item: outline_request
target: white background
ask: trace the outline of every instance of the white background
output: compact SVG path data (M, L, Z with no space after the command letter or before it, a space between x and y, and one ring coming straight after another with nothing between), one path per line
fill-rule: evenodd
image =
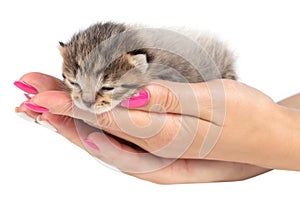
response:
M109 169L95 161L90 155L76 147L57 134L38 125L23 120L14 114L14 107L25 100L22 92L13 86L13 82L26 72L39 71L60 77L62 60L57 49L58 41L67 41L73 33L95 22L111 20L121 22L139 23L152 26L183 26L215 33L228 43L238 56L237 65L241 81L259 89L270 96L276 101L296 93L300 91L299 69L300 65L299 53L300 39L300 5L295 1L221 1L150 1L89 1L85 0L80 2L70 1L9 1L0 3L0 18L1 22L0 39L1 99L0 108L2 115L1 123L0 156L0 199L133 199L172 199L176 198L219 199L272 199L276 198L293 199L299 199L300 172L274 171L246 181L229 183L196 184L163 186L139 180Z

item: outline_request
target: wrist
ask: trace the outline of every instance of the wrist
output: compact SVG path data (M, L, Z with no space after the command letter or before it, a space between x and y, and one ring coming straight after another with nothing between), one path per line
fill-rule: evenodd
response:
M266 126L269 126L269 141L268 141L270 149L266 149L267 153L264 161L266 167L278 169L295 170L300 170L300 114L293 109L288 108L275 104L276 107L272 113L271 119L267 122Z

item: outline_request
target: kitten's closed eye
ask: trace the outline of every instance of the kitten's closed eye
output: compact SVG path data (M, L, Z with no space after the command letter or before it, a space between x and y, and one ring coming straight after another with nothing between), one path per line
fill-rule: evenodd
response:
M71 85L75 88L80 89L81 88L79 84L75 82L68 80Z
M106 91L110 91L114 89L114 87L109 87L105 86L101 88L101 90Z

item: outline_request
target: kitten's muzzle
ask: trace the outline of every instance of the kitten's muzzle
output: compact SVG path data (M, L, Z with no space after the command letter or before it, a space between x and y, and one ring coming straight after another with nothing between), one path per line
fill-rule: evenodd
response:
M96 102L92 101L89 101L83 100L83 102L82 100L83 104L89 108Z

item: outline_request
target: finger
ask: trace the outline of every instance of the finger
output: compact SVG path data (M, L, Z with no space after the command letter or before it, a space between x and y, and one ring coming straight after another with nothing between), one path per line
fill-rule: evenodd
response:
M115 120L112 112L108 112L98 116L93 114L86 111L79 110L79 109L73 106L72 100L68 92L60 91L45 91L47 92L40 93L36 95L27 102L25 104L27 107L28 105L31 110L28 112L36 117L41 112L54 114L57 115L61 115L76 118L82 120L87 123L99 128L109 127L106 131L118 137L139 145L140 143L144 143L140 139L130 135L124 134L120 128ZM111 132L112 129L115 132ZM28 107L26 108L28 111Z
M121 143L106 135L95 132L90 134L87 138L89 145L86 145L89 152L94 156L107 163L116 167L123 172L138 178L149 181L161 184L190 183L202 183L206 182L229 181L242 180L268 171L269 170L255 166L238 163L217 161L199 160L184 160L180 159L176 160L160 158L145 152L134 149Z
M78 109L74 109L70 95L66 92L60 91L47 91L36 95L25 104L28 106L36 112L41 111L38 109L43 108L42 112L46 113L47 112L58 115L62 115L71 117L75 117L104 130L120 138L124 139L160 156L176 158L181 157L183 154L187 157L198 157L198 152L190 150L189 146L192 144L201 146L200 142L203 140L204 135L198 134L199 121L201 120L187 116L142 112L137 110L129 110L122 108L117 108L109 112L104 113L100 115L95 115L85 111L78 111ZM201 126L202 133L205 133L206 126ZM196 137L198 142L193 142ZM199 149L199 147L194 149Z
M209 131L220 132L218 126L212 125L204 120L190 116L147 112L136 110L129 110L122 108L116 108L109 112L104 113L100 115L95 115L91 113L77 109L73 105L69 93L61 91L47 91L36 95L31 99L29 100L30 108L37 112L42 108L41 112L49 111L51 114L63 115L80 119L91 125L102 129L116 136L131 142L141 147L154 154L162 157L179 158L199 158L200 152L204 153L205 156L215 144L213 142L203 146L202 143ZM213 136L213 139L205 139L208 141L214 141L219 134L209 134ZM210 126L214 126L214 128L210 128ZM25 104L29 107L28 103Z
M140 107L141 101L145 101L145 95L140 96L138 94L130 99L124 101L121 105L134 109L144 110L144 111L173 113L178 114L190 115L192 116L199 117L206 120L211 120L212 115L212 111L222 109L225 105L224 106L225 98L224 89L222 80L215 80L210 82L202 83L179 83L164 81L159 81L153 82L145 88L149 95L148 102L144 102L144 106Z
M174 162L168 166L160 170L148 173L138 174L129 174L136 177L141 179L146 180L160 184L200 183L220 182L237 181L248 179L266 172L271 170L256 166L240 163L228 162L222 161L200 160L193 160L179 159Z
M45 91L45 92L37 94L29 100L27 102L23 103L29 108L36 112L50 112L53 114L71 116L69 117L73 116L73 105L72 100L69 93L64 91Z
M42 113L37 113L29 109L23 104L20 105L20 106L16 108L16 112L19 113L24 113L34 121L37 123L44 124L46 121L46 123L51 125L55 130L67 139L76 145L82 148L84 148L82 144L82 138L84 138L90 133L99 129L97 129L86 124L80 120L75 119L71 117L60 115L53 114L48 112Z
M45 121L53 126L57 131L60 134L74 144L83 149L84 149L84 147L82 142L83 138L86 138L88 134L97 130L97 129L86 124L80 120L75 119L67 116L57 115L50 113L44 113L40 116L40 120Z
M17 87L21 85L19 88L23 90L27 93L33 93L33 94L50 90L65 90L65 87L62 81L59 79L52 76L36 72L32 72L24 75L18 81L22 83L17 83L15 81L15 84ZM25 84L25 88L24 88L22 84L23 83ZM37 91L35 92L31 92L35 90ZM26 89L30 88L29 89L29 90Z
M127 173L144 173L155 170L159 169L168 165L173 160L160 158L139 149L135 149L118 141L111 137L104 134L97 132L93 133L89 134L85 141L86 141L85 145L88 151L93 155L105 162L116 167L120 170Z
M42 108L41 112L48 111L53 114L62 115L78 118L83 120L89 124L101 128L110 133L116 136L131 142L141 147L154 154L163 157L180 158L199 158L199 152L205 137L210 126L209 122L204 121L197 118L184 115L178 115L147 112L143 112L138 110L130 110L119 108L113 109L112 111L99 115L95 115L86 111L78 111L78 109L74 109L69 93L61 91L48 91L38 94L29 100L30 108L37 112ZM208 144L206 150L209 151L214 144ZM213 134L214 136L219 134Z
M97 116L98 127L118 137L136 144L146 150L160 157L177 158L199 158L199 152L202 144L211 125L207 122L190 116L145 112L137 110L129 110L121 108L116 108L111 111Z
M20 106L15 108L15 112L18 113L24 113L29 117L33 119L33 122L37 117L37 116L41 114L36 112L35 112L27 108L24 104L24 102L20 104Z
M152 170L155 169L153 165L153 158L161 160L163 159L150 155L149 157L136 155L139 153L146 153L143 151L134 149L110 138L109 141L113 148L106 148L106 145L102 145L102 139L100 142L92 141L98 144L96 145L101 147L99 157L108 163L113 164L118 163L116 164L120 169L125 168L129 172L123 172L133 176L145 180L161 184L188 183L213 182L220 181L232 181L245 179L265 172L269 170L250 165L226 162L201 160L177 160L160 169L149 172L149 165L152 166ZM50 113L44 113L40 115L29 110L22 104L17 111L26 112L33 117L39 115L43 121L46 121L54 127L55 127L60 134L76 145L84 149L87 147L82 142L85 138L89 138L89 140L93 140L92 136L87 136L91 133L96 131L96 129L85 124L81 121L65 116L54 115ZM136 163L140 164L141 160L143 164L140 168L136 168ZM155 161L160 163L159 167L168 163L161 161ZM128 152L132 155L128 157L127 154L122 154L122 151ZM93 153L94 150L87 146L88 150ZM147 173L137 173L142 171L148 171ZM102 153L106 157L101 157ZM144 164L146 167L142 168ZM135 171L135 173L129 171ZM102 135L104 134L96 133ZM129 165L131 163L134 165Z

